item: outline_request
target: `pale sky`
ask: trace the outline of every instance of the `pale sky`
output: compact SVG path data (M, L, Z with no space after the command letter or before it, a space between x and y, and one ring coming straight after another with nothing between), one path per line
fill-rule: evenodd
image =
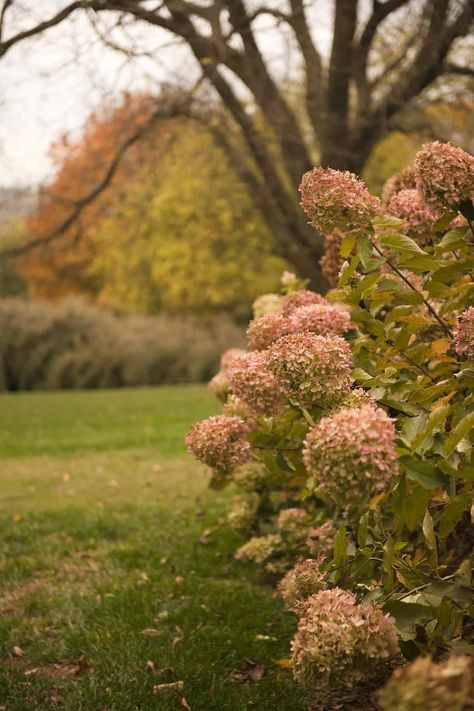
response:
M162 82L181 82L186 86L197 77L196 64L186 49L165 31L145 25L135 26L133 33L141 46L153 52L153 58L141 58L130 63L123 56L105 47L82 12L78 12L74 18L36 38L14 47L0 62L0 186L37 185L51 175L52 165L48 157L48 150L51 143L65 132L79 132L89 114L105 98L124 90L133 91ZM64 0L26 0L21 4L27 11L15 20L27 26L34 24L35 18L49 16L66 4ZM272 58L272 67L286 71L291 63L288 46L276 40L276 33L262 32L265 53ZM328 0L320 0L317 27L317 40L325 54L329 49L332 5ZM101 15L101 24L111 22ZM262 18L268 27L270 20Z

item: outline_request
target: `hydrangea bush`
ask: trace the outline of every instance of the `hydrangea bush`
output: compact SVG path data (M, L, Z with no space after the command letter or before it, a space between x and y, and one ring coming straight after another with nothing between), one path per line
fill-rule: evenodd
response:
M473 602L471 578L473 544L474 418L474 159L463 150L435 142L421 148L412 166L388 181L381 200L370 194L362 181L350 173L318 168L303 176L300 202L311 224L325 234L328 251L322 265L335 288L323 298L292 274L283 274L281 293L258 298L248 333L248 353L225 358L214 391L226 399L224 414L195 425L187 439L190 451L213 470L211 481L235 486L240 492L229 520L244 536L235 558L254 563L275 579L285 573L277 589L298 620L291 661L295 678L315 693L338 685L383 684L389 667L421 655L473 654ZM445 667L436 665L418 676L408 668L396 672L382 696L386 710L403 708L405 690L413 687L413 698L425 699L422 679L445 677Z

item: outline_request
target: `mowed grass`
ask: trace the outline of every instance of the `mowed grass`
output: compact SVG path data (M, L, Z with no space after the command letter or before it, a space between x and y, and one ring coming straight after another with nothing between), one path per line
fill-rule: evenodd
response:
M233 491L208 492L208 473L185 454L183 438L191 423L216 411L216 405L201 385L110 391L0 395L0 710L59 709L101 711L172 710L190 707L193 711L296 710L308 707L285 665L294 625L269 585L263 583L254 569L235 562L232 553L240 539L225 526L225 503Z

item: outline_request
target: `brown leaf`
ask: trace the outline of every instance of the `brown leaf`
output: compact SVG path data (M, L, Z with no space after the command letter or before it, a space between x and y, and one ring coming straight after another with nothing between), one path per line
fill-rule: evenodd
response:
M182 641L182 637L181 637L178 636L173 639L171 647L174 649L178 643Z
M163 692L169 691L184 692L184 681L177 681L173 682L158 684L153 686L153 694L155 695L159 694Z
M19 645L15 645L13 648L13 655L20 658L24 656L25 652L24 651Z
M146 668L147 672L153 673L156 671L154 662L150 660L147 660L146 664Z
M145 636L158 636L162 634L162 631L155 628L147 628L143 630L142 629L141 634Z
M245 667L242 669L235 669L232 674L232 678L236 681L244 682L248 681L257 682L261 680L265 672L265 665L263 661L258 661L256 662L250 659L245 659Z
M178 694L178 698L181 706L189 711L193 711L192 710L188 703L186 699L183 694Z

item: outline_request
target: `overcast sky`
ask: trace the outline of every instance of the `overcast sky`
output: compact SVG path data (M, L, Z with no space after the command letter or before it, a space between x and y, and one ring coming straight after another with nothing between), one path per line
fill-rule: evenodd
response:
M48 157L48 149L52 142L65 132L79 132L87 117L105 98L124 90L134 91L165 81L191 82L196 76L196 66L188 51L166 32L143 24L134 26L133 33L139 45L153 52L153 59L143 58L132 63L125 61L123 56L105 47L85 15L79 11L74 18L39 37L14 47L0 62L0 85L2 89L0 100L0 186L25 185L36 185L51 175L52 165ZM23 26L31 26L37 17L49 16L65 4L64 0L27 0L21 4L28 11L13 19ZM288 47L277 41L276 34L269 30L261 34L266 54L272 58L272 68L288 69ZM329 44L332 9L330 0L319 0L317 40L326 52ZM102 15L101 23L110 22Z

